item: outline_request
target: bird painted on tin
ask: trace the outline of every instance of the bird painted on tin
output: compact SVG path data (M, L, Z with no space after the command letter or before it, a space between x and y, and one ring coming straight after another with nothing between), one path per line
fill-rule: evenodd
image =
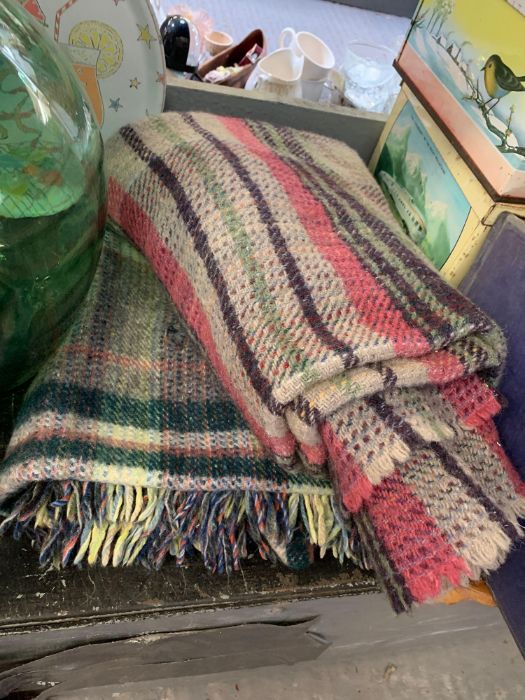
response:
M516 91L518 92L525 91L525 87L521 84L525 81L525 76L517 76L510 67L506 65L498 54L493 54L487 60L484 66L481 70L484 71L484 79L485 87L490 99L485 102L485 106L493 100L497 100L490 107L491 110L497 105L501 98L511 92Z

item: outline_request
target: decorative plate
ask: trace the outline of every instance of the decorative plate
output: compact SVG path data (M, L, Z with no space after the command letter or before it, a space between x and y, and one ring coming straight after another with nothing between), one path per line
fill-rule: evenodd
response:
M163 112L166 88L166 74L164 52L156 17L148 0L48 0L18 0L20 4L44 26L52 38L68 52L75 70L89 98L104 139L108 139L122 126L148 115Z

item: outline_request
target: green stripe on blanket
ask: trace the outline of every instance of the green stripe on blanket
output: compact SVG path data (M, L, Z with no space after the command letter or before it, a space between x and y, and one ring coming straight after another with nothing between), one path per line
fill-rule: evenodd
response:
M99 269L80 316L56 356L43 368L25 399L0 472L0 494L3 516L2 532L12 530L16 538L26 531L38 545L41 562L127 565L140 559L157 568L170 552L180 564L196 549L210 570L221 572L239 568L242 558L255 548L265 559L277 557L295 569L308 564L310 545L317 545L322 554L330 550L339 560L349 556L358 562L356 531L339 517L329 480L285 471L269 458L224 390L183 325L172 303L144 257L122 235L108 228Z

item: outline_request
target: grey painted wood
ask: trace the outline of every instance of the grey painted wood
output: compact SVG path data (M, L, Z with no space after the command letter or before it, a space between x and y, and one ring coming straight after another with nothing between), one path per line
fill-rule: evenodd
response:
M373 11L411 18L415 13L420 0L330 0L338 3Z
M285 100L269 94L232 88L220 87L181 79L169 74L165 111L203 111L223 115L267 121L279 125L290 126L318 133L341 140L357 150L365 162L369 160L386 122L386 116L378 114L360 111L352 108L332 105L328 106L295 99Z
M316 563L307 571L295 572L256 558L244 562L242 570L229 577L209 574L197 558L192 565L179 569L173 560L166 562L160 571L150 571L139 565L118 569L101 567L59 570L39 568L36 554L25 540L16 542L7 537L0 541L0 634L0 670L16 663L77 645L95 641L99 642L144 631L158 631L147 626L160 618L189 613L197 615L203 611L225 610L302 599L349 595L378 590L373 577L348 564L341 566L331 557ZM133 624L125 634L116 623ZM145 627L141 626L141 620L150 620ZM236 624L234 616L229 618L229 624ZM169 627L163 631L174 631Z
M159 676L174 678L275 665L311 661L319 656L330 644L320 636L309 631L313 621L285 625L262 623L193 631L146 635L103 643L84 645L40 658L0 673L0 698L16 692L21 693L41 692L42 688L59 686L60 692L118 684L158 680Z
M455 635L466 629L476 628L486 634L503 623L497 610L469 603L452 606L424 606L407 615L396 617L383 594L378 593L372 578L351 567L340 567L332 561L321 562L304 572L296 573L258 561L247 562L242 571L228 578L208 574L197 565L180 570L168 562L160 572L151 572L141 567L123 569L41 570L37 565L35 553L25 548L23 543L5 540L0 543L0 579L5 583L0 589L0 671L69 649L151 635L256 624L288 625L312 620L311 632L320 635L334 647L346 646L362 652L390 645L398 647L442 635Z
M525 696L525 667L505 628L492 628L488 636L483 630L467 630L453 637L437 635L421 643L415 641L411 649L376 648L370 653L356 653L351 650L330 648L313 661L255 669L225 671L217 674L173 678L160 677L153 682L120 684L85 689L73 694L57 685L39 700L47 697L58 700L180 700L364 700L522 700Z
M201 673L216 672L222 663L222 670L295 663L314 658L321 653L343 651L349 655L363 654L370 658L406 650L420 649L425 646L468 643L470 638L491 638L506 631L498 610L468 603L452 606L422 606L409 615L395 616L382 595L377 594L338 597L297 601L291 600L263 605L156 616L151 616L142 620L129 620L42 632L20 634L1 640L5 651L10 644L20 649L23 643L33 654L9 666L5 666L1 678L7 691L9 687L30 690L33 680L43 689L56 682L65 683L52 691L62 691L78 682L77 674L86 666L99 663L97 674L80 678L90 686L98 684L104 674L113 672L112 680L127 678L131 680L188 676L196 672L195 649L202 660ZM136 650L147 649L151 646L155 651L149 676L146 663L143 678L134 670L138 663ZM236 656L243 647L258 651L257 655ZM260 635L263 627L267 630L266 636ZM48 645L54 639L54 649Z

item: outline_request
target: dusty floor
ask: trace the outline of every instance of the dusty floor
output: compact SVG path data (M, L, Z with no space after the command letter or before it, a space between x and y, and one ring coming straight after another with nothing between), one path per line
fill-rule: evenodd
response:
M263 700L283 698L287 700L505 700L522 700L525 696L525 663L502 621L489 634L467 629L452 639L437 634L433 639L414 642L413 648L375 650L369 655L339 648L335 651L328 650L317 661L298 664L175 679L127 687L98 689L91 694L56 696L78 700L159 700Z

